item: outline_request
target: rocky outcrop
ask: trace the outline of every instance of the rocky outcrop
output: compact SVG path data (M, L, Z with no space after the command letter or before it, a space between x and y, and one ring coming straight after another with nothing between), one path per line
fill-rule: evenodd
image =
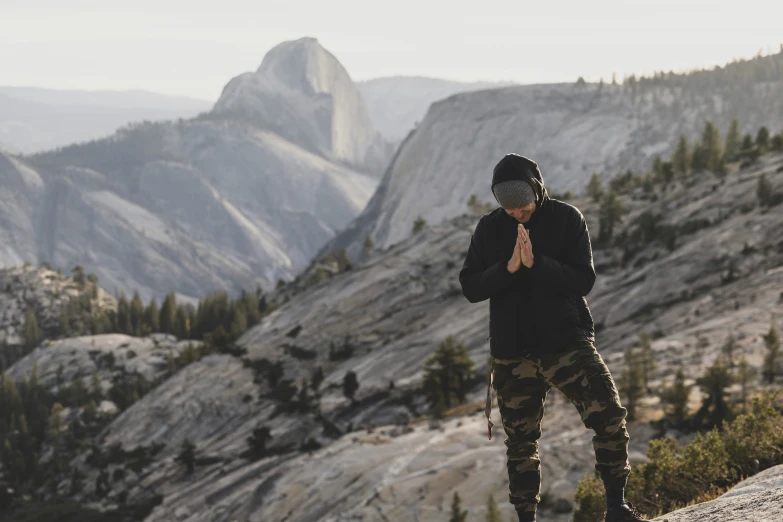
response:
M87 282L82 287L72 278L45 267L27 264L20 266L0 269L0 344L17 346L25 343L23 331L26 309L31 308L35 314L38 327L43 334L59 331L61 310L71 301L77 299L87 299L90 303L91 312L85 312L95 314L109 310L116 311L117 305L116 299L99 286L95 287L92 282ZM76 321L80 317L71 317Z
M104 392L110 389L115 377L122 375L130 375L139 376L151 383L167 372L171 361L176 359L190 343L194 348L200 345L201 341L179 340L169 334L153 334L142 338L119 334L99 334L101 335L84 336L44 342L8 369L6 373L19 382L25 377L30 378L36 368L39 381L51 391L56 391L60 383L70 384L80 377L88 388L93 375L97 375Z
M467 303L456 278L478 216L463 215L433 226L347 270L291 294L280 290L278 308L238 340L249 362L226 355L212 355L181 370L120 415L104 430L103 439L129 450L152 441L165 444L160 457L130 488L130 501L153 490L164 494L164 502L151 513L148 522L170 520L229 522L233 520L398 520L446 518L453 491L458 491L471 518L483 518L489 493L494 495L506 520L512 513L507 498L504 437L497 408L493 407L494 437L487 441L483 409L488 305ZM649 381L652 388L668 383L676 369L683 367L691 382L720 355L728 335L757 372L765 353L760 337L783 308L783 250L779 236L781 213L752 206L757 179L764 172L776 191L783 191L783 155L769 154L755 167L731 171L724 184L707 172L695 177L693 185L647 194L640 188L624 198L629 212L615 233L635 229L635 217L646 211L660 214L661 225L716 218L696 231L679 232L672 251L653 239L624 259L620 247L594 249L599 278L588 300L599 327L596 346L616 376L622 371L622 352L635 344L642 329L650 332L658 366ZM576 412L558 391L549 394L541 441L546 520L567 521L576 483L593 469L592 433L582 426ZM439 423L418 417L427 410L419 388L425 361L448 334L465 344L480 376L465 405L450 419ZM285 377L301 387L319 365L324 372L316 408L300 413L280 411L265 374L251 369L262 360L281 363ZM648 440L658 434L644 421L630 423L632 463L644 462ZM174 458L187 435L204 461L188 479ZM269 427L268 456L255 462L245 458L249 438L259 425ZM342 381L349 369L358 375L359 389L353 402L343 396ZM572 202L585 213L591 235L596 235L596 205L580 198ZM642 411L655 411L657 398L643 400ZM349 351L346 357L329 357L330 347ZM736 265L730 278L727 263L733 258Z
M429 224L437 224L465 211L468 198L474 193L483 201L495 202L490 186L493 166L507 153L514 152L533 158L539 163L545 183L551 192L582 192L593 172L599 172L605 181L626 170L650 171L655 155L670 156L681 134L692 142L700 137L705 121L711 120L725 137L732 118L738 118L741 132L755 134L763 124L776 133L783 125L783 82L758 82L741 88L726 85L714 90L683 90L679 87L579 84L524 85L457 94L432 104L423 120L402 144L373 197L361 214L340 234L324 246L323 252L347 248L352 258L357 257L367 236L371 237L377 248L385 248L410 236L413 222L421 215ZM782 53L768 58L771 67L779 67ZM712 73L703 71L705 79Z
M741 482L733 487L726 493L714 500L684 508L654 519L660 522L776 522L783 519L783 465L765 470Z

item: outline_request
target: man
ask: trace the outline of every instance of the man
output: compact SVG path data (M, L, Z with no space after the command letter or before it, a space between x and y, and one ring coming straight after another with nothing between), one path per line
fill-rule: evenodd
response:
M482 216L475 229L459 278L464 295L472 304L489 299L490 383L495 390L506 436L507 463L510 485L509 499L517 511L521 522L534 522L536 508L539 501L541 476L538 446L546 394L553 386L564 393L575 406L585 426L595 431L593 439L597 469L603 480L607 495L606 522L640 521L641 517L631 503L624 501L624 489L629 471L626 413L609 370L594 346L595 336L593 320L585 296L591 291L596 277L586 220L576 207L549 197L537 162L516 154L508 154L493 168L492 191L501 207ZM490 392L488 388L487 418L490 414Z

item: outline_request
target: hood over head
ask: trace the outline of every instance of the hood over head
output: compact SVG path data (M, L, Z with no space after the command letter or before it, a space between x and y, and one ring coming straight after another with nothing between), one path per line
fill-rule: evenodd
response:
M501 182L512 180L521 180L525 181L531 185L536 196L536 210L531 218L535 216L542 207L546 205L549 199L548 191L544 185L543 178L538 164L534 161L528 158L515 153L508 153L497 164L494 168L492 180L492 187Z

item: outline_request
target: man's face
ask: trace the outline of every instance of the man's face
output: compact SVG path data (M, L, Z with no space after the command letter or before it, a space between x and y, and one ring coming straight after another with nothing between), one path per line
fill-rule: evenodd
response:
M520 223L525 223L530 220L531 215L535 212L536 208L536 203L532 202L526 206L512 209L504 209L507 214L515 219Z

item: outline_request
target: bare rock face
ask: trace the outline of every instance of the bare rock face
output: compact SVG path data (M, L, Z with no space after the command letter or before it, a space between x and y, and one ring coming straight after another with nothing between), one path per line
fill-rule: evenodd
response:
M51 334L60 328L61 312L73 300L87 300L91 311L84 311L83 315L95 314L102 311L112 310L116 311L117 303L114 297L90 281L81 286L73 279L43 266L24 265L0 269L0 344L6 345L6 349L17 348L25 343L24 334L25 315L28 307L35 313L37 325L42 334ZM0 353L3 360L2 367L7 367L16 360L12 353Z
M607 180L622 170L650 171L654 156L670 157L681 133L692 142L699 137L705 121L711 120L725 137L732 118L740 116L741 132L755 133L763 124L774 130L783 127L783 82L766 82L737 92L683 93L677 89L660 87L636 89L627 86L563 84L517 86L457 94L432 104L417 129L405 138L375 194L361 214L341 233L324 246L323 252L347 248L352 257L357 256L366 237L371 237L377 248L385 248L410 236L413 222L420 216L430 224L437 224L465 211L468 199L475 193L480 200L496 203L490 187L493 167L506 153L515 152L537 160L550 192L582 191L594 171Z
M783 466L777 466L761 472L735 485L731 490L714 500L685 508L654 519L660 522L700 522L704 521L719 522L776 522L783 519Z
M78 378L82 378L88 387L91 377L96 373L105 390L110 388L114 376L119 373L139 375L149 382L153 382L167 370L169 359L178 357L189 343L197 347L201 341L178 340L170 334L155 334L142 338L119 334L103 334L99 335L77 337L45 342L8 369L7 373L18 381L25 377L29 378L37 366L39 381L53 391L57 389L58 381L68 385Z
M375 129L364 101L347 72L334 56L321 46L315 38L303 38L298 40L283 42L269 51L256 72L241 75L228 82L212 113L247 119L313 152L358 166L376 164L384 155L383 140Z
M192 301L216 289L273 287L279 279L288 279L308 264L314 253L363 209L376 187L390 154L373 128L358 91L338 61L311 38L282 44L270 52L257 73L242 76L230 82L214 110L193 119L162 123L141 123L128 126L109 138L23 158L0 152L0 267L43 261L66 270L77 263L98 276L103 286L129 295L137 290L144 301L175 291L180 299Z
M247 350L246 361L226 355L213 355L187 366L122 413L104 430L102 441L131 449L152 441L165 444L161 457L127 486L130 500L154 490L165 496L146 521L230 522L234 520L429 520L446 517L453 492L458 490L471 519L485 516L487 497L493 494L506 520L512 513L507 497L504 436L497 407L493 405L493 439L488 441L483 410L486 386L488 304L469 304L461 294L457 277L478 215L463 215L434 226L321 281L271 295L279 307L237 341ZM588 300L599 327L596 345L617 379L621 373L623 351L637 343L640 331L649 331L658 366L651 374L650 387L669 384L675 371L682 366L691 384L722 352L722 345L730 334L755 371L761 367L764 351L760 337L783 309L783 247L780 242L780 211L752 206L758 176L764 173L776 192L783 190L783 154L768 154L756 166L730 171L725 184L708 172L698 174L692 184L655 192L655 201L640 188L623 197L629 212L615 233L634 231L639 214L661 212L661 225L704 219L700 229L681 228L671 251L655 238L625 255L620 248L595 248L599 278ZM584 428L575 409L556 391L548 396L540 448L547 508L542 506L542 518L563 522L570 519L575 483L593 470L592 432ZM437 423L421 417L427 410L421 387L424 363L448 334L464 343L480 377L453 418ZM251 369L261 361L282 363L283 377L301 388L319 366L325 377L306 412L281 411L266 373ZM646 421L630 422L632 464L644 462L648 440L659 435ZM266 456L254 462L247 458L248 439L259 425L270 429ZM174 459L185 436L191 439L201 460L190 477ZM592 238L596 235L597 208L581 198L572 202L584 212ZM343 394L342 383L348 370L357 373L359 388L352 402ZM777 508L761 503L747 520L776 520ZM642 404L642 413L658 407L653 397ZM740 506L751 496L722 499ZM701 395L694 390L692 407L697 407ZM687 290L673 299L674 288ZM736 261L731 277L727 263ZM344 349L347 356L329 356Z

